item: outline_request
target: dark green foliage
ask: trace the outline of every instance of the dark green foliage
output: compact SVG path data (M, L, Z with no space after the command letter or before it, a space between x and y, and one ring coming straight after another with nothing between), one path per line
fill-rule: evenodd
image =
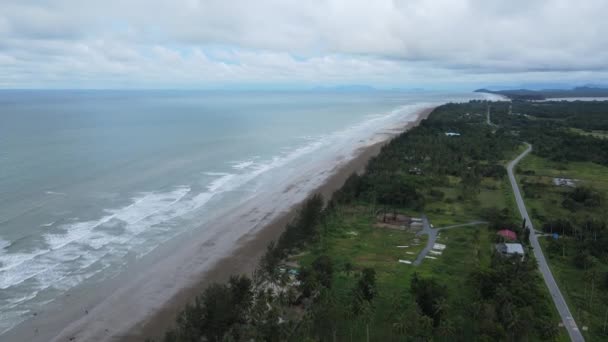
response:
M476 335L491 340L524 340L536 333L547 339L551 339L556 336L557 330L544 327L551 321L550 311L539 281L535 263L528 259L522 262L517 259L508 259L495 255L490 269L476 269L469 275L469 283L472 285L478 301L471 303L469 309L476 324Z
M570 126L582 129L608 130L608 102L545 102L541 103L515 102L512 107L514 112L525 114L527 116L505 116L505 121L501 123L506 127L519 131L522 138L534 145L534 153L551 160L560 162L575 161L581 162L588 161L603 165L608 165L608 139L602 139L570 131ZM531 117L535 120L527 119Z
M493 164L489 165L479 165L478 168L477 172L480 176L485 177L501 178L507 175L507 173L505 167L501 165L497 164Z
M301 269L298 275L298 279L300 283L299 289L303 298L315 297L323 288L331 290L333 273L333 262L328 256L322 255L317 258L313 261L312 268L305 268Z
M355 199L359 197L363 189L362 177L357 174L358 173L353 173L345 182L343 186L333 194L332 199L338 202L343 203L350 203Z
M178 317L177 326L174 330L167 333L165 341L200 341L203 337L209 341L222 341L227 334L232 331L236 334L232 337L238 340L240 337L237 331L230 329L246 322L253 298L252 280L244 276L232 276L227 284L213 284L206 288L202 295L198 296L193 304L187 306Z
M414 296L417 304L420 309L422 314L431 318L433 322L433 327L438 327L441 322L441 317L445 310L443 303L445 303L447 296L447 286L438 284L436 280L432 278L422 278L416 273L415 273L411 282L410 289Z
M445 195L442 191L437 190L433 189L432 188L429 192L429 195L435 200L440 201L444 199Z
M398 136L383 148L380 154L369 162L365 174L361 176L354 174L347 179L343 188L334 195L334 199L340 203L351 203L358 200L371 201L384 206L422 210L426 202L423 190L431 187L449 185L448 175L461 178L462 199L475 199L479 191L481 177L503 178L506 172L503 166L498 162L504 158L504 153L514 149L518 142L507 130L494 130L485 124L485 113L488 103L480 101L473 101L465 104L448 104L436 108L428 119L424 120L420 125L404 134ZM443 196L435 191L427 194L434 199ZM445 132L457 132L462 135L456 137L446 136ZM417 169L421 172L411 172Z
M361 299L369 302L373 300L377 293L376 282L376 273L374 269L370 268L364 268L359 279L357 283L356 291L359 295Z
M285 232L281 235L277 244L277 248L281 256L293 249L298 248L311 241L317 238L319 233L319 223L321 222L324 203L322 196L317 194L308 199L303 205L294 221L287 225Z
M314 271L317 275L317 277L321 285L329 289L330 289L332 284L333 270L333 264L331 259L325 255L320 256L313 262L312 267Z
M402 178L392 179L385 177L379 177L374 185L374 189L378 193L377 197L378 203L393 206L418 208L422 208L424 205L424 197L422 194L418 193L414 185L410 183L405 179Z
M550 101L546 102L515 102L513 106L513 112L522 113L536 117L545 119L562 120L565 125L585 129L608 130L608 104L603 101L577 101L573 102L563 101Z
M572 191L566 194L565 198L566 197L562 203L563 206L569 210L574 211L578 209L582 206L587 207L597 207L601 205L602 201L601 195L597 192L590 188L586 187L577 187Z
M510 210L506 208L502 209L495 207L491 207L487 208L483 208L481 211L481 218L488 222L491 229L499 230L500 229L509 229L518 231L519 229L518 224L512 222L513 215Z
M574 230L572 225L570 221L565 219L557 219L544 223L541 229L546 233L552 234L556 233L563 236L574 236Z
M596 261L587 250L582 250L581 248L576 254L573 259L574 264L577 268L586 270L591 268L595 265Z

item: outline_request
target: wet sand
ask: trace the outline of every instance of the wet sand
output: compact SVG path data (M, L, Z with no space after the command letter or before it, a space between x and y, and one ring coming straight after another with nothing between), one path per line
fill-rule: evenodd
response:
M72 291L50 305L46 312L41 312L2 337L9 341L142 341L149 337L159 342L167 329L171 327L181 309L210 283L226 281L233 274L246 274L251 275L269 242L278 238L287 223L294 217L299 205L295 205L281 213L268 213L275 218L238 238L236 248L228 244L234 242L220 236L206 240L193 242L196 232L189 233L160 247L143 264L139 262L131 269L127 268L124 275L101 285L92 292L90 288ZM417 112L417 119L402 127L377 133L386 137L383 141L358 150L355 158L335 168L325 182L312 193L321 193L327 200L335 190L339 189L353 172L363 172L369 160L380 152L381 148L394 136L415 126L430 114L432 108ZM226 235L240 233L236 231L222 232ZM138 274L127 282L128 276L134 273ZM142 320L134 317L142 317L142 311L146 317ZM203 249L207 253L195 253ZM145 286L153 282L155 286ZM183 247L186 242L189 247Z

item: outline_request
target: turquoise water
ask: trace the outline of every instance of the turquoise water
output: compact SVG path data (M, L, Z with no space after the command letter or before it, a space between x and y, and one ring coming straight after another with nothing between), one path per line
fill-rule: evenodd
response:
M210 219L259 196L268 212L295 203L323 181L334 167L352 157L356 149L387 138L378 132L399 126L414 119L416 110L448 101L462 101L487 95L468 93L463 94L383 92L356 93L321 92L80 91L0 91L0 332L6 331L61 294L82 283L100 281L120 271L128 258L140 258L172 237L201 226L212 233L214 226L205 227ZM280 204L273 201L274 193L281 194ZM298 179L298 186L291 192L293 181ZM243 226L243 235L252 227Z

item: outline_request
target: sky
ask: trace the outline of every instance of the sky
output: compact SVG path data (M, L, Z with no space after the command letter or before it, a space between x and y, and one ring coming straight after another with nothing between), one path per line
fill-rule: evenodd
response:
M328 0L111 0L97 1L75 0L0 0L0 88L226 88L303 87L364 84L382 88L473 88L486 86L540 84L608 84L608 1L604 0Z

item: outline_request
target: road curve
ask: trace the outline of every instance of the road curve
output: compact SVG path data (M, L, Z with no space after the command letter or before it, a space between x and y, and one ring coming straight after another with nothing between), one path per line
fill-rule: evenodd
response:
M512 186L517 206L522 217L526 222L527 227L530 229L530 242L541 273L548 288L554 303L561 317L563 323L567 330L571 340L576 342L585 341L561 293L548 265L539 243L532 223L527 212L525 205L514 175L513 170L517 163L527 155L532 149L532 145L528 144L528 148L516 158L508 164L507 170L509 179Z

